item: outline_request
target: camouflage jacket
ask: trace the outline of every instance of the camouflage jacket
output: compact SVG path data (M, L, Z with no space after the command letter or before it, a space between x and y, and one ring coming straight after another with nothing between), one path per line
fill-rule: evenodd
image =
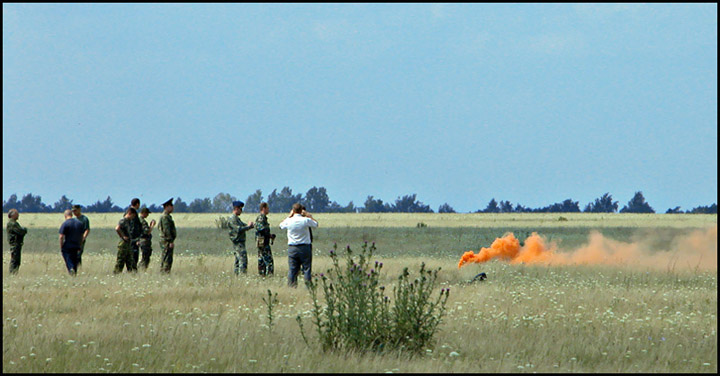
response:
M159 221L158 227L159 229L161 241L171 243L175 241L176 235L176 229L175 224L170 214L164 212Z
M266 215L261 213L256 219L255 225L256 233L256 237L270 237L270 226Z
M229 233L229 237L231 241L235 244L240 244L245 243L246 239L246 231L252 228L246 225L238 216L233 214L228 219Z
M23 244L24 238L27 232L27 229L23 227L14 219L10 219L7 224L6 230L7 232L8 241L11 246L18 246Z
M150 227L148 223L144 218L139 218L141 224L142 230L140 237L140 238L145 240L149 240L153 237L150 231Z
M120 231L124 236L128 236L130 239L131 224L131 220L124 217L117 223L120 227ZM131 241L126 241L122 238L122 242L130 244L128 243Z

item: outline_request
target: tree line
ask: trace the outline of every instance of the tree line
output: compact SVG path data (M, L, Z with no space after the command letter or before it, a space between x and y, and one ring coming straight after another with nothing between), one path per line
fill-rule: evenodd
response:
M284 187L279 191L275 189L265 198L260 188L243 200L245 204L244 211L253 213L257 212L260 203L266 201L269 205L271 212L289 212L294 203L301 202L310 212L321 213L353 213L357 212L378 213L388 212L433 213L432 209L418 200L416 194L400 196L393 202L387 202L369 195L362 206L355 206L351 200L346 206L330 200L325 187L312 187L305 194L295 193L288 187ZM564 213L581 212L579 202L569 199L540 208L529 208L518 203L514 205L509 201L497 201L493 197L484 209L479 209L474 213ZM61 212L74 206L73 200L64 195L52 205L43 203L41 197L28 193L18 200L17 194L12 194L8 200L3 200L3 212L7 212L11 209L16 209L22 212L36 212L40 213ZM228 193L218 193L214 198L196 198L188 203L177 197L174 201L174 212L202 213L229 212L232 208L232 202L239 199ZM618 213L618 201L614 201L611 194L607 193L584 206L582 212L599 213ZM619 210L620 213L655 213L654 209L647 203L641 191L637 191L629 202ZM83 211L99 213L112 212L121 212L130 204L119 206L109 196L103 201L98 201L89 205L81 205ZM669 209L664 213L673 214L683 213L698 214L717 214L717 204L706 206L699 206L683 212L679 206ZM437 213L452 213L456 212L447 202L438 207ZM162 212L161 205L153 203L147 207L152 212Z

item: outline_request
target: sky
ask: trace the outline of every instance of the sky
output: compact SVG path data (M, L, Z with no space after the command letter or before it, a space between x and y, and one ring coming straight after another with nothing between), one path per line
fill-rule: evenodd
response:
M717 4L3 4L3 199L33 193L52 205L62 194L85 206L108 197L124 208L134 196L149 204L180 196L185 202L226 192L242 200L260 188L265 196L288 185L297 194L314 187L325 187L331 200L362 206L369 195L389 203L409 193L434 210L446 202L460 213L484 209L492 198L538 208L571 198L583 207L608 191L622 208L638 190L658 213L679 205L684 210L717 202Z

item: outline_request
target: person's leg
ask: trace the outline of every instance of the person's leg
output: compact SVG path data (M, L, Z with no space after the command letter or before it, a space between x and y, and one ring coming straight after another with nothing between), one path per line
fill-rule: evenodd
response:
M169 273L172 256L170 252L169 243L163 242L161 242L161 247L162 251L161 256L161 272L165 273Z
M264 261L266 268L266 275L273 275L274 273L274 261L272 256L271 247L268 245L265 246L265 251L263 255Z
M262 237L257 237L256 242L258 258L257 257L258 265L258 271L259 275L263 276L266 275L267 271L267 266L265 262L264 255L264 238Z
M21 261L21 245L17 245L15 246L11 246L11 257L9 270L11 274L16 274L19 268Z
M61 253L66 265L66 267L70 275L75 275L76 271L76 256L77 255L73 256L73 253L77 254L77 250L72 250L68 251L61 251Z
M118 245L118 249L116 259L116 263L113 272L115 274L121 273L126 265L124 251L123 252L124 247L122 242L121 241Z
M144 269L142 270L147 270L149 263L152 251L152 249L151 245L149 241L146 241L141 247L142 254L142 258L140 264L140 268Z
M81 266L82 262L82 256L84 252L85 241L83 241L81 245L81 247L77 257L77 263L76 267L78 268Z
M298 254L299 252L296 246L289 246L288 253L288 264L289 268L288 275L288 286L293 287L297 287L297 275L299 271L300 263Z
M304 275L305 281L307 282L311 281L312 257L312 245L305 245L302 254L302 268Z
M131 246L131 257L132 263L131 267L135 270L137 270L138 263L139 261L139 257L140 253L139 246L137 243L137 240L133 240Z

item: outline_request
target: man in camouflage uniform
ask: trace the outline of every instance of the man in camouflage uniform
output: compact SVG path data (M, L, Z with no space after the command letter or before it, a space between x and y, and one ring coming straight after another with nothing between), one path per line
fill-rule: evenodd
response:
M253 228L254 224L252 221L246 226L239 217L245 204L240 201L233 201L233 214L228 219L228 225L230 229L229 236L233 246L235 257L234 271L237 276L241 272L246 275L247 269L247 253L245 245L246 241L246 231Z
M269 206L266 202L262 202L259 207L260 213L256 219L255 225L256 231L256 243L258 250L258 271L261 276L269 275L273 275L274 271L274 264L271 251L270 243L272 239L274 239L275 235L270 233L270 226L266 215L269 213Z
M124 217L121 219L116 227L116 231L121 239L118 245L117 261L114 270L114 274L121 273L126 266L129 272L136 272L137 270L136 264L133 261L132 249L131 244L132 239L130 235L131 229L131 222L133 217L137 217L137 211L131 207L126 210Z
M149 225L146 219L150 213L149 209L147 207L143 207L140 212L140 221L142 228L142 232L140 236L140 243L139 245L142 252L142 259L140 262L139 267L143 269L143 270L147 270L149 263L150 258L152 251L151 243L152 235L151 233L156 223L155 219L151 220Z
M170 214L173 212L174 208L172 198L162 204L164 210L158 225L160 233L160 245L162 249L161 264L161 272L165 273L169 273L171 269L173 261L174 243L176 236L176 229L175 224Z
M86 216L81 213L81 205L72 205L72 211L74 216L83 223L84 229L80 251L77 257L77 263L76 267L80 268L82 261L82 256L84 249L85 243L90 231L90 227L89 220Z
M19 212L15 209L10 209L8 213L9 220L6 227L8 243L10 244L11 256L9 271L12 274L16 274L19 268L21 261L21 250L25 236L27 232L27 229L21 226L17 221L19 217Z
M142 225L138 214L130 221L130 233L132 253L133 258L134 268L137 269L139 257L140 249L140 239L142 232ZM132 198L130 207L135 209L137 213L140 209L140 200L137 198Z

